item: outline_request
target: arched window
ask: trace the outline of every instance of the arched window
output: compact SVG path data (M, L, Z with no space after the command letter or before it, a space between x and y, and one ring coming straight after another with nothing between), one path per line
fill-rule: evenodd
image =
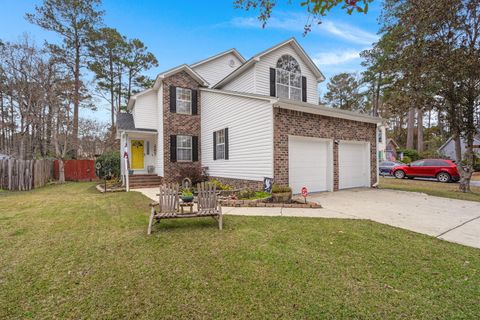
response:
M300 101L302 96L301 75L301 71L300 66L296 59L289 55L283 55L278 59L276 67L276 92L278 97L283 98L291 99Z

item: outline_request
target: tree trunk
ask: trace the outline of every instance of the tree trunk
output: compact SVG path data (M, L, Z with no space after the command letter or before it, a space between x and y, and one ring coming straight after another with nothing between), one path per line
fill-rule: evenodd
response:
M73 143L72 147L73 153L74 158L76 158L78 146L78 134L79 116L80 94L80 41L77 36L75 47L75 55L74 78L74 88L73 103L74 107L73 118L73 124L72 137Z
M406 148L409 149L414 149L414 139L415 119L415 108L411 107L410 108L408 112L407 132L407 137Z
M59 183L65 183L65 175L64 160L61 158L58 159L59 169Z
M457 160L456 165L460 176L459 187L459 191L466 193L471 191L470 186L470 182L473 171L474 158L475 158L472 147L473 141L473 137L467 137L466 142L464 157L462 159L461 142L461 138L459 134L454 134L453 139L455 143L455 152Z
M421 108L418 108L417 111L417 150L419 153L424 151L424 133L423 120L424 116L423 111Z

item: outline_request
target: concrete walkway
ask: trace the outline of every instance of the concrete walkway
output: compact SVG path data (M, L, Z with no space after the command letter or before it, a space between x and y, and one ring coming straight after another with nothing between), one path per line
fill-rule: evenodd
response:
M440 238L452 242L474 247L480 248L480 202L475 202L435 197L420 193L397 191L393 190L361 189L352 189L337 192L313 194L309 196L310 200L317 201L322 204L323 209L266 208L239 208L223 207L223 213L230 215L259 216L276 216L363 219L367 219ZM153 200L157 200L158 188L135 189Z

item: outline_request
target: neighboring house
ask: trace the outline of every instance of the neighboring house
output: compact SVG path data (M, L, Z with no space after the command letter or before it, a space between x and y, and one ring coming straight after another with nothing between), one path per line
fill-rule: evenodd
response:
M456 158L455 143L452 136L438 149L439 153L444 156L451 160L458 161L457 156ZM480 134L477 134L474 138L474 145L480 145ZM461 148L462 156L465 151L465 140L461 138ZM480 157L480 149L474 149L475 154L476 153L477 157Z
M399 145L393 139L389 138L386 140L385 155L385 160L392 161L394 161L398 160L398 156L397 151L399 149Z
M378 152L377 156L379 162L387 160L386 153L387 144L386 131L386 124L382 124L378 126L377 131L377 148Z
M295 193L299 193L302 186L306 186L310 192L319 191L331 191L345 188L369 186L377 182L377 124L382 123L380 118L347 111L329 108L318 104L318 83L325 79L322 73L296 40L292 38L254 56L247 61L234 49L219 54L191 65L184 64L159 74L153 87L133 96L128 103L128 113L119 113L117 120L117 134L121 142L122 155L126 150L129 156L129 165L134 174L154 173L165 182L176 181L187 172L206 170L210 176L235 186L261 187L265 177L273 178L276 184L289 184ZM126 167L122 164L122 173L126 174Z

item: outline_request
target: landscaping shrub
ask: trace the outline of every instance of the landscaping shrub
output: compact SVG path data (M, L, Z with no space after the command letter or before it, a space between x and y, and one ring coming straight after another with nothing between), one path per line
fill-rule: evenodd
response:
M272 189L272 193L285 193L290 192L292 191L290 187L286 185L281 185L273 184Z
M242 190L238 192L238 196L237 194L238 199L247 199L254 198L256 193L254 190L248 188L243 190Z
M444 157L438 152L439 151L434 150L427 150L420 153L419 154L420 159L440 159Z
M474 166L474 171L479 172L480 170L480 158L476 158Z
M121 159L119 151L112 151L103 154L96 159L95 165L100 164L101 168L96 170L96 174L101 178L119 178L121 174L120 171L120 167Z
M220 181L216 179L211 179L210 182L211 183L215 185L217 190L232 190L233 188L233 187L227 184L224 184Z
M405 156L404 156L402 162L407 164L412 162L413 161L409 158L411 157Z
M412 149L399 149L398 152L399 154L403 152L404 158L407 157L410 159L410 163L411 161L415 161L421 159L420 156L416 150Z
M188 178L191 180L193 186L201 182L208 181L208 176L204 175L201 169L196 167L184 167L179 170L179 173L176 180L180 183L181 183L183 179Z

